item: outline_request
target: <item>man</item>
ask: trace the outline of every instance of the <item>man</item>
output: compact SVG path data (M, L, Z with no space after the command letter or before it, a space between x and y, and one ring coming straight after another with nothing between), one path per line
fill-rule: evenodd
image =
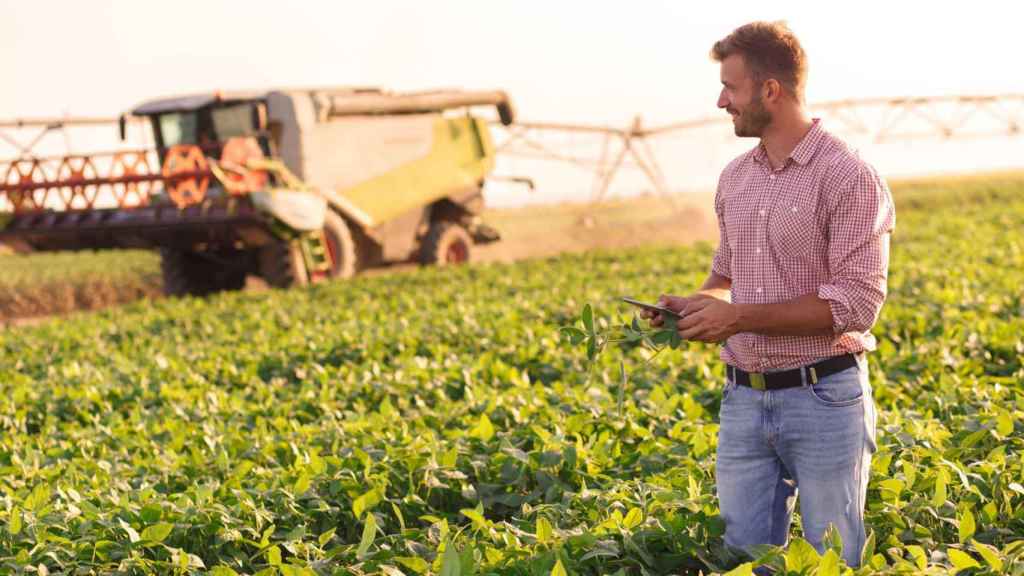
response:
M741 27L712 47L712 58L720 63L722 88L717 105L731 114L736 136L761 138L759 145L731 162L722 173L714 202L721 236L709 276L697 293L686 297L662 295L660 303L681 313L676 328L683 339L725 343L721 353L728 373L721 406L716 484L729 547L746 550L757 544L786 545L798 487L804 537L821 552L827 527L833 524L842 538L845 563L857 567L865 541L863 511L874 439L875 415L865 353L876 346L870 331L878 316L886 294L889 237L896 219L889 189L873 168L808 114L804 101L806 58L799 41L784 23L755 22Z

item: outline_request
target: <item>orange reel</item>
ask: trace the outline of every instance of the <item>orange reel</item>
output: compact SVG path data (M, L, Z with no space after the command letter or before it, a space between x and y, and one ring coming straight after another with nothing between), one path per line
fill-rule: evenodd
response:
M113 157L111 168L111 179L129 178L150 176L151 171L146 152L119 152ZM117 182L112 186L114 197L119 208L127 208L141 206L148 203L149 195L153 181L140 178L138 181Z
M44 209L51 187L38 159L17 161L11 163L4 177L5 184L19 186L19 190L7 192L7 196L14 208L15 213L40 211Z
M98 195L99 186L95 183L86 184L86 181L95 181L97 177L97 172L91 158L84 156L68 156L63 158L57 172L57 180L61 185L59 189L59 194L65 209L91 209Z
M203 201L209 184L209 164L201 149L194 145L176 145L169 148L162 168L162 172L170 198L180 209Z
M234 137L227 140L222 151L220 162L220 167L224 169L224 185L229 194L236 195L243 195L263 189L267 184L269 178L266 171L250 169L247 165L249 160L260 160L265 157L256 139L251 137Z

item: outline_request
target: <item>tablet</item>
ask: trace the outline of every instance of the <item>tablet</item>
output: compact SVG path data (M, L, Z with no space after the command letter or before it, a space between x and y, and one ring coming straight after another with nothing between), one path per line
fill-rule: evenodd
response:
M621 300L627 303L649 311L661 313L663 315L667 315L676 319L682 318L682 316L677 312L665 307L654 304L647 303L636 300L632 298L623 296Z

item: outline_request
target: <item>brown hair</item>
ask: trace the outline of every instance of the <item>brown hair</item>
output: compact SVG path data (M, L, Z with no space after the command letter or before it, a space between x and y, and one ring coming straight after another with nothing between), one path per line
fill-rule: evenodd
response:
M768 22L758 21L741 26L723 39L716 42L711 51L711 57L719 63L733 54L741 55L755 82L760 83L770 78L774 78L789 92L803 101L807 72L806 54L795 35L784 21Z

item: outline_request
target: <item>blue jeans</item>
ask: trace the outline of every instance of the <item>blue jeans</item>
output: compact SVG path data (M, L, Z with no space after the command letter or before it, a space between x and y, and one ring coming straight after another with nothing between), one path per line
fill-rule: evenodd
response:
M824 550L823 537L830 523L837 528L843 543L843 556L849 566L858 567L866 537L863 516L872 453L876 450L875 437L876 415L869 382L865 355L860 354L856 366L820 379L813 385L805 372L804 386L773 391L761 391L727 382L721 404L716 473L721 512L726 525L725 542L730 548L746 550L757 544L786 545L798 489L800 497L800 511L804 536L821 554Z

